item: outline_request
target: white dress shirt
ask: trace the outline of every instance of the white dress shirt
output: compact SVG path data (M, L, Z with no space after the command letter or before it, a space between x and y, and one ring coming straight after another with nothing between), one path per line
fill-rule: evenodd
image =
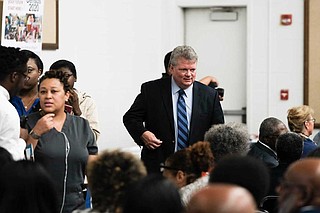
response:
M179 95L179 90L181 89L176 83L172 77L171 86L172 95L173 111L174 118L175 136L175 141L177 141L178 130L177 125L177 103ZM190 132L190 124L192 109L193 91L193 84L183 91L185 92L185 96L182 97L184 98L186 105L187 116L188 124L188 128ZM175 152L177 149L177 143L175 143Z
M26 144L24 140L20 138L20 119L17 111L11 103L9 102L10 96L8 92L5 88L0 85L0 147L4 148L10 152L14 160L19 160L24 159L24 151Z

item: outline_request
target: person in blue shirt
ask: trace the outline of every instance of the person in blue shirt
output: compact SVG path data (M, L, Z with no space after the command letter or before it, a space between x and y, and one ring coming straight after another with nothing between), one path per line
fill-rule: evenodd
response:
M42 75L43 71L43 63L39 56L33 52L28 50L21 50L27 57L28 58L27 67L29 80L25 82L23 89L21 90L17 96L12 97L10 101L14 106L18 112L19 116L22 116L27 115L33 112L39 111L40 105L39 107L38 88L38 80L41 75Z

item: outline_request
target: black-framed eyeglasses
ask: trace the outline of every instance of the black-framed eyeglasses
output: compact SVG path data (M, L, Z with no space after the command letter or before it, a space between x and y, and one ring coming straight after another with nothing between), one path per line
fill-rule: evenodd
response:
M164 170L164 169L177 171L182 170L174 167L167 166L162 163L160 165L160 172L163 172Z

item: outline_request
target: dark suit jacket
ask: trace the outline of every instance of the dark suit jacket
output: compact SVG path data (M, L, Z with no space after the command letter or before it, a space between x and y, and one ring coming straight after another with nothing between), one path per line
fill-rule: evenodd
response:
M130 109L125 114L123 117L123 122L129 133L137 144L143 147L141 155L141 158L144 162L148 172L160 172L159 164L164 162L166 158L174 152L175 146L175 135L173 109L171 90L171 78L163 78L142 84L141 88L141 92L136 98ZM203 140L205 132L214 124L224 123L224 117L218 96L218 93L213 89L199 82L194 82L193 87L193 100L192 111L189 134L189 145L190 145L200 140ZM159 148L152 150L145 147L143 142L140 137L147 130L152 132L163 142Z
M248 155L261 159L270 169L279 165L279 163L277 159L277 155L270 149L265 146L259 141L255 143L252 143L250 149L250 150L248 153Z

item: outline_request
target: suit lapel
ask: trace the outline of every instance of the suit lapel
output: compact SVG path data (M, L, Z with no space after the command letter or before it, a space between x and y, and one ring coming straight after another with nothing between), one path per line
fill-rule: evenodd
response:
M161 84L162 88L161 94L162 96L162 100L164 104L165 109L167 114L167 117L170 121L170 125L171 129L173 132L174 134L174 125L173 108L172 98L171 85L171 78L168 78L164 79L162 86Z
M189 141L191 137L192 136L194 131L196 130L193 128L197 126L197 118L199 115L199 104L201 99L200 95L201 96L197 82L195 81L193 84L193 95L192 106L191 119L190 124L189 137Z

